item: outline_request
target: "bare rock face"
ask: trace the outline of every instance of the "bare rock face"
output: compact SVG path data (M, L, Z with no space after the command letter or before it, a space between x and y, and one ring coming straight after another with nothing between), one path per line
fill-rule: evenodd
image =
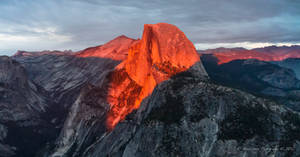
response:
M262 99L238 90L214 84L209 81L198 78L194 74L195 71L189 70L171 78L158 85L154 90L150 96L143 101L139 109L127 116L125 120L117 124L113 131L105 135L89 147L82 156L88 157L92 157L96 156L101 157L109 156L118 157L142 157L146 156L151 157L178 156L201 157L242 157L246 156L257 157L268 157L272 156L283 157L287 156L296 157L300 155L300 137L298 133L300 130L300 113L292 111L285 107L268 100Z
M24 68L17 62L6 56L1 56L0 59L0 102L1 110L0 115L0 119L2 122L15 121L22 121L31 120L39 113L44 112L47 106L45 97L41 93L38 87L34 83L29 80L26 72Z
M186 70L200 60L195 49L192 42L188 40L184 33L177 28L176 26L164 23L160 23L155 25L147 24L144 27L144 31L143 36L140 42L135 45L130 49L128 57L125 63L125 67L126 71L132 79L140 85L143 86L149 81L155 81L157 84L177 73Z
M198 77L207 79L207 75L193 45L177 27L169 24L156 24L154 25L145 25L145 28L142 39L135 44L129 49L128 58L121 63L112 71L105 76L99 76L100 82L95 86L89 86L81 91L80 95L72 106L60 136L56 142L56 148L52 151L50 156L63 156L67 154L71 156L83 156L86 149L109 133L112 129L130 113L134 110L139 108L141 101L152 93L155 86L171 77L188 69L194 69L194 74Z
M142 39L129 49L128 58L119 65L114 72L111 84L111 88L108 89L108 101L112 108L108 115L107 126L112 129L119 121L125 118L125 116L133 110L139 108L141 101L152 93L155 86L176 74L185 71L198 62L201 64L198 64L201 75L205 76L207 75L201 63L200 59L192 42L188 40L184 33L175 26L170 24L162 23L157 24L147 24L145 25ZM121 81L113 78L123 78Z
M71 130L82 130L81 134L76 134L85 139L87 134L94 136L95 132L89 132L85 130L92 126L81 127L83 128L77 127L83 116L81 114L83 111L92 113L93 107L90 112L79 100L81 107L79 111L75 104L75 101L80 95L81 88L83 88L88 84L101 84L101 80L107 76L107 74L125 58L127 57L128 49L136 40L128 38L124 36L121 36L101 46L90 48L79 52L63 51L50 51L32 52L20 51L11 57L23 66L22 70L26 71L28 75L25 76L30 80L31 84L37 85L45 91L48 100L45 102L53 102L47 109L43 116L46 117L53 126L50 127L56 130L62 129L61 135L64 139L64 141L59 143L60 149L57 150L59 155L64 152L62 149L68 150L68 145L71 143L76 141L73 136L76 132ZM37 153L37 148L33 149L25 146L38 145L41 147L46 147L38 142L49 141L48 137L55 138L59 137L59 133L51 132L51 135L46 134L40 138L35 138L36 140L30 144L24 145L24 149L19 152L24 154L27 149L28 156L32 156ZM23 128L15 134L24 136L26 142L27 138L31 138L32 134L37 134L31 130L21 131ZM20 117L24 114L33 116L37 115L41 112L28 112L23 110L22 114L11 114L15 116ZM9 80L14 84L18 83L14 80L6 77L10 74L5 71L2 76L4 80ZM7 137L15 144L21 144L21 142L15 142L13 135ZM106 116L104 116L102 121L99 120L105 131L105 122ZM11 105L6 105L13 108L9 112L19 109ZM78 147L84 147L84 141L80 139L82 146L78 143ZM26 97L31 99L36 97L26 95ZM25 107L26 106L26 102L19 105ZM74 115L76 115L75 120L77 117L78 112L78 121L74 120ZM26 134L21 134L24 132L33 133L28 135ZM35 107L40 104L29 104ZM20 91L24 91L21 87L17 87ZM102 111L97 112L101 112L96 114L98 118ZM10 100L18 101L20 100L10 98ZM50 131L46 131L42 131L40 132L46 133ZM88 100L85 96L84 102ZM100 131L97 126L95 130ZM93 99L89 99L90 104ZM106 109L102 113L106 114ZM37 120L42 120L38 116ZM39 129L33 128L35 130L40 131ZM8 118L11 116L2 116ZM14 70L10 69L10 73ZM25 77L17 77L21 79ZM86 95L90 94L89 91ZM92 116L92 114L86 114ZM31 120L34 118L28 118Z
M298 157L300 150L300 114L278 104L234 89L214 84L209 80L207 75L193 45L177 27L169 24L160 23L152 25L145 25L143 36L141 40L135 40L122 36L115 39L104 45L84 50L78 53L64 52L47 52L35 53L21 52L14 56L26 69L7 57L0 61L0 108L0 156L14 156L76 157L114 156L118 157L167 156L241 157L246 156L256 157L265 156L273 156L282 157L287 156ZM39 94L39 85L44 88L52 99L57 103L50 108L58 108L57 104L69 106L69 111L62 127L55 124L58 118L53 120L55 127L62 128L59 136L56 141L52 143L53 138L46 139L49 136L36 136L41 132L50 131L49 127L41 131L40 126L29 128L16 127L3 124L5 118L20 117L22 126L34 123L26 121L26 116L33 116L39 120L38 113L43 112L43 105L28 103L26 98L37 100L32 94L19 99L19 92ZM272 80L268 77L260 77L269 83L278 84L277 80ZM26 137L21 147L17 146L20 135ZM31 152L26 154L27 146L39 145L31 148ZM293 91L295 95L299 95L299 91ZM29 73L28 77L24 75L27 70ZM10 101L15 101L18 103L6 103ZM38 96L42 101L44 96ZM19 106L18 101L24 101ZM13 135L15 130L21 130ZM29 134L18 134L24 132ZM46 149L41 150L44 145Z
M79 111L75 104L74 106L76 98L80 97L81 89L87 85L85 84L101 84L101 80L103 80L112 69L120 63L123 58L127 56L129 47L135 40L122 36L121 36L103 45L94 48L90 48L76 53L68 51L52 51L30 52L20 51L15 55L12 58L20 63L24 67L23 70L27 72L26 77L34 84L45 90L48 99L54 102L49 106L43 115L53 126L50 127L56 130L62 129L61 135L64 139L64 141L59 143L60 149L57 150L59 155L65 151L61 149L68 150L68 144L76 141L72 134L77 132L70 130L80 130L82 134L76 134L84 139L85 139L87 134L94 136L95 132L86 131L91 125L80 128L81 127L74 128L79 125L82 117L81 112L92 112L93 108L89 111L83 103L79 100L81 106ZM39 145L41 148L46 146L40 143L51 141L48 137L56 139L59 133L54 132L49 135L47 133L50 129L46 128L47 131L41 131L36 128L32 128L35 130L46 134L40 138L35 137L35 141L26 145ZM37 148L33 149L25 146L24 147L20 153L25 153L23 150L27 150L28 156L32 156L38 152ZM31 130L22 132L23 127L17 134L21 136L23 132L33 133L28 135L24 133L24 137L28 142L27 138L31 138L32 134L37 134ZM99 120L105 131L105 120L106 116L103 116L104 121ZM15 137L7 136L13 143L21 144L21 142L17 142L11 139ZM39 115L39 112L34 112L30 115ZM8 73L4 73L3 77L8 77ZM96 114L98 118L102 111L97 112L101 112ZM86 113L91 117L96 117L91 114ZM78 121L73 120L77 118L77 112L78 114ZM35 98L31 96L25 96L28 98ZM27 106L24 102L21 106ZM22 115L12 114L19 117ZM100 131L97 126L95 130ZM81 140L81 144L83 144L84 140ZM82 147L79 143L77 147ZM25 111L21 113L30 113ZM93 100L89 99L89 103ZM36 119L41 120L41 118L37 118ZM12 80L10 81L16 83ZM84 103L87 99L86 97ZM12 107L12 105L7 105Z
M7 56L0 56L0 156L32 156L36 153L37 149L41 149L48 139L53 138L51 134L55 131L54 126L49 123L45 115L52 101L47 98L47 94L41 87L36 84L29 78L25 69L21 64Z

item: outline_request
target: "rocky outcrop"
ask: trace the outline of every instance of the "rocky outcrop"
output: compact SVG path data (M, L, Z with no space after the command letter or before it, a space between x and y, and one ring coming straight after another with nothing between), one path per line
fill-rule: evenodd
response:
M66 156L82 156L84 149L88 147L91 143L102 136L107 130L105 125L106 115L109 109L109 105L106 101L105 92L100 88L96 88L90 85L88 85L82 90L80 95L70 109L68 117L65 122L59 137L55 145L56 145L55 151L52 153L49 152L45 153L45 156L51 156L55 157Z
M112 76L112 80L108 89L108 102L111 106L111 109L108 115L107 126L112 129L117 123L133 110L139 108L141 101L152 93L155 86L165 80L178 73L185 71L198 62L201 62L192 42L187 39L183 32L179 30L176 26L164 23L154 24L155 25L145 24L142 39L130 48L129 51L128 58L119 65L118 66ZM201 63L198 63L200 75L206 76L207 75Z
M269 100L262 99L235 89L229 88L214 84L209 81L202 79L196 76L194 70L189 70L173 77L157 86L151 95L143 101L140 108L131 114L123 121L118 124L113 131L105 135L89 147L82 156L90 157L99 156L130 157L155 156L186 156L197 157L201 156L208 157L238 157L249 156L253 157L266 156L276 156L280 157L287 156L296 157L299 155L300 143L300 138L298 134L300 130L300 117L299 113L294 112Z
M145 27L142 39L130 48L128 58L118 65L114 70L103 77L98 85L94 86L89 86L87 90L83 90L74 104L65 124L60 137L57 141L56 147L51 156L63 156L70 153L70 156L82 156L86 148L96 141L102 138L131 112L139 107L142 100L151 94L156 85L168 79L176 74L191 68L198 69L196 74L200 77L207 79L207 75L193 45L177 27L169 24L162 23L153 25L145 25ZM92 136L94 132L97 132L97 137Z

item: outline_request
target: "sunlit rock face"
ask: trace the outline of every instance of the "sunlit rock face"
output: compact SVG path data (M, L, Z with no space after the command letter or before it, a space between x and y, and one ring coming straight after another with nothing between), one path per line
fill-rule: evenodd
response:
M108 101L111 106L111 110L108 114L107 121L107 127L111 129L121 120L125 118L125 116L133 110L139 108L141 101L152 93L153 90L156 85L176 74L186 70L199 61L198 67L201 71L201 75L207 75L202 65L198 55L191 41L187 39L184 33L175 26L170 24L162 23L157 24L145 24L142 39L129 48L128 58L120 64L111 75L111 82L108 91Z
M122 35L114 39L103 45L94 47L88 48L82 51L77 54L76 55L80 57L92 57L107 58L115 60L122 60L126 59L128 53L128 49L130 48L132 44L133 44L138 41Z
M128 58L127 59L125 65L126 72L130 75L130 77L140 85L144 85L150 76L158 83L174 74L185 70L200 60L193 45L181 31L175 26L168 24L161 23L154 25L145 25L143 36L142 40L130 49Z

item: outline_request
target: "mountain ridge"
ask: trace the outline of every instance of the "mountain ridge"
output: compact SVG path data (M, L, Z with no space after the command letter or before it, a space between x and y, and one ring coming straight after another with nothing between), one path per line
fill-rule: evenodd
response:
M279 47L275 46L272 46L261 48L250 49L250 50L242 48L220 48L204 50L197 51L200 55L205 54L211 54L215 56L219 60L218 63L219 64L227 63L234 60L243 59L257 59L263 61L281 61L290 58L300 58L300 46L296 45L294 45L289 47L287 46L283 46Z

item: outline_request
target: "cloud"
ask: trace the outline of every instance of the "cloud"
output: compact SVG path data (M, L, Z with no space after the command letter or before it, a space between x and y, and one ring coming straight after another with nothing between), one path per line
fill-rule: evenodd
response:
M76 50L104 43L119 35L124 34L133 38L138 38L142 35L143 24L148 23L166 22L174 24L184 31L191 40L195 43L209 44L220 43L296 43L300 41L300 2L296 0L228 0L224 1L214 0L191 0L187 1L177 0L155 0L151 1L141 0L116 0L110 1L88 0L2 0L0 3L0 52L9 51L4 53L10 54L19 49L33 50L48 49L74 49Z

